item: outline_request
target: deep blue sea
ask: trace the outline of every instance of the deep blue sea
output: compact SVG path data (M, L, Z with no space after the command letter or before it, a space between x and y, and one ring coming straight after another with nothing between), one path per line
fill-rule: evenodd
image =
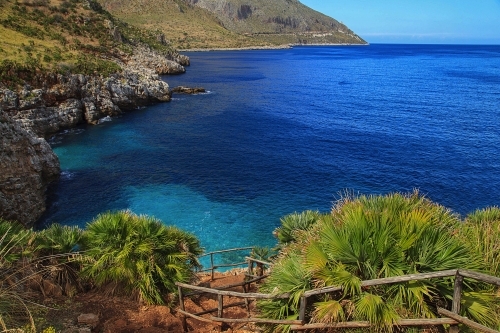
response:
M53 222L83 226L100 213L110 210L129 209L138 214L154 215L164 221L195 233L207 250L253 245L270 246L276 244L271 232L279 225L282 215L309 209L328 212L339 193L347 189L365 194L383 194L396 191L407 192L416 188L433 200L463 215L486 206L500 205L500 46L402 45L372 45L335 47L297 47L287 50L230 51L189 53L192 64L184 75L163 77L171 85L202 86L210 93L193 96L175 95L173 101L141 109L96 125L70 130L51 139L51 144L61 161L62 177L50 190L48 211L40 222L42 226Z

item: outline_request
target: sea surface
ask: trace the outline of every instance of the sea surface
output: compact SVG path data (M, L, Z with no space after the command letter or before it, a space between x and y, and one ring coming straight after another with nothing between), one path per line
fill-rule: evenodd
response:
M500 205L500 46L404 45L371 45L334 47L297 47L287 50L228 51L189 53L192 64L184 75L163 77L173 87L179 85L204 87L209 93L198 95L175 95L172 102L140 109L102 122L98 125L79 127L55 136L50 142L61 162L62 177L49 191L48 211L39 222L41 227L54 223L84 226L101 212L128 209L138 214L154 215L166 224L178 226L197 235L206 249L211 250L253 245L270 246L276 245L272 233L284 215L309 209L328 212L344 190L366 194L381 194L419 190L422 194L462 215L487 206Z

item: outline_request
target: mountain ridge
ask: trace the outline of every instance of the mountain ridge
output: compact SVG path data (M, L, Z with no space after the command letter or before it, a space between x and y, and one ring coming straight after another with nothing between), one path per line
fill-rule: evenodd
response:
M163 1L157 0L142 0L140 6L130 0L99 0L102 6L110 12L126 22L148 28L152 28L162 31L173 46L179 49L247 48L252 47L274 47L285 44L299 45L318 44L368 44L364 40L342 23L304 5L298 0L170 0Z

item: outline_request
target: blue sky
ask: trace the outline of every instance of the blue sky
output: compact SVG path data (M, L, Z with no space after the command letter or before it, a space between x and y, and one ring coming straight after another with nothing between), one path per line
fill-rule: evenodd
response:
M300 0L303 4L334 18L342 22L359 35L370 43L444 43L467 44L500 44L500 0L360 0Z

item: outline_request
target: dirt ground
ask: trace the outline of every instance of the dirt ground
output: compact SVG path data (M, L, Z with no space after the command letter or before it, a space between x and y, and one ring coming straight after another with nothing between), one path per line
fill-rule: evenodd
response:
M177 313L178 304L172 309L166 306L149 306L141 305L137 302L123 297L108 297L94 292L75 295L72 299L54 299L46 300L45 304L50 304L50 308L44 317L43 327L53 326L57 332L68 333L88 333L92 332L109 333L138 333L183 332L182 327L181 315ZM221 327L189 318L187 322L189 332L209 333L214 332L229 332L238 333L261 332L259 328L252 324L225 324ZM232 271L224 273L216 273L214 281L210 281L210 274L200 275L199 285L206 287L214 287L233 284L243 281L245 275L238 271ZM191 313L217 308L217 295L200 295L185 299L185 310ZM248 317L247 309L243 305L224 309L224 317L231 318L244 318ZM98 315L98 322L92 327L78 325L78 315L91 313ZM242 299L224 296L224 305L242 301ZM242 292L244 287L236 287L228 290ZM254 302L250 302L250 309L253 314ZM256 292L256 287L253 283L251 291ZM217 316L217 312L210 314ZM207 318L211 315L203 315Z

